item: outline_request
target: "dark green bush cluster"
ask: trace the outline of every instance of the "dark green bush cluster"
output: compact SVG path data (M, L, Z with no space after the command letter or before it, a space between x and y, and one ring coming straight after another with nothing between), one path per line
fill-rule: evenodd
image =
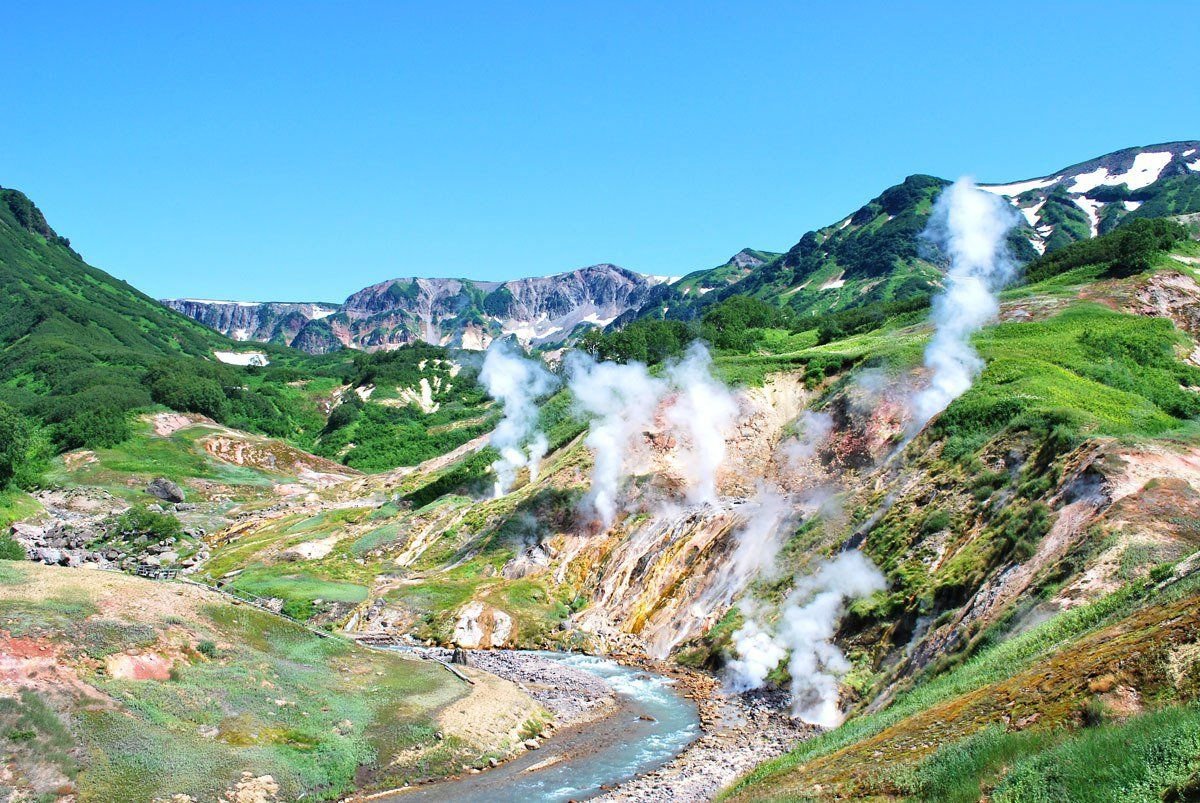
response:
M443 387L437 394L438 409L428 414L412 405L384 405L363 401L353 389L345 392L327 420L315 449L318 453L364 471L375 471L414 465L455 448L490 429L495 418L485 410L488 400L485 390L478 381L478 368L464 364L453 379L442 371ZM450 360L450 354L445 348L415 342L395 350L355 355L347 380L355 388L375 385L381 388L417 388L422 378L429 379L434 376L433 360Z
M1073 243L1051 252L1029 264L1025 269L1026 281L1036 283L1081 267L1097 265L1103 266L1105 275L1116 277L1132 275L1149 269L1156 256L1186 238L1187 232L1182 225L1168 219L1157 218L1153 219L1135 219L1102 236Z
M46 465L49 449L35 422L7 405L0 403L0 491L11 485L28 489L36 486Z
M577 347L597 359L621 362L637 361L649 364L655 364L682 353L697 336L696 327L681 321L644 318L630 323L622 329L609 332L594 328L588 331L578 340Z
M656 364L682 353L692 341L700 339L721 350L744 353L752 350L760 339L763 329L778 328L796 331L799 323L794 313L748 295L732 295L719 302L707 306L699 320L686 322L672 319L641 318L615 331L590 330L581 337L578 347L598 359L625 362L633 360L650 364Z
M875 330L899 317L927 311L930 305L930 294L921 293L899 301L882 301L819 316L816 320L816 327L818 331L818 343L825 344L849 336Z
M355 420L352 435L354 446L344 456L344 464L365 471L378 471L400 466L414 466L430 458L444 453L489 430L496 423L492 417L479 417L470 422L454 422L462 411L441 410L427 415L411 405L395 407L367 403ZM348 433L348 426L322 439L321 451L327 453L340 445Z
M126 541L138 538L144 538L151 541L161 542L171 538L179 538L182 534L182 527L178 519L171 515L139 507L133 507L124 513L111 519L106 529L109 535Z

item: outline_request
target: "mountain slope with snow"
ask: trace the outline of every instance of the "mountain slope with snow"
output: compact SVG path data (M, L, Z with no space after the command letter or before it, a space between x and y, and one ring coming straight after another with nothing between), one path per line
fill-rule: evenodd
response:
M495 337L512 334L526 344L545 345L559 342L587 328L606 326L621 315L646 303L654 289L668 280L647 276L610 264L599 264L556 275L495 282L437 278L398 278L375 284L350 295L341 305L269 303L167 299L162 303L235 339L282 343L317 354L345 347L369 350L385 350L416 342L483 350Z
M935 197L950 181L929 175L914 175L889 188L842 220L805 234L791 249L744 270L731 270L729 264L689 275L638 315L686 319L698 315L705 306L738 294L749 294L786 307L802 315L815 315L874 304L904 301L930 295L940 284L945 259L932 244L921 239ZM1181 141L1118 151L1061 170L1047 176L1004 184L985 184L980 186L1006 198L1022 213L1023 221L1008 240L1013 255L1021 264L1066 245L1110 231L1125 220L1200 212L1200 141Z

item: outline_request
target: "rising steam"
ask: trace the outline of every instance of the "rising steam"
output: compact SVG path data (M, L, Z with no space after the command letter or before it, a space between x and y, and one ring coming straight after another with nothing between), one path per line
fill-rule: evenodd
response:
M788 663L791 686L793 716L811 724L832 728L841 723L842 715L838 702L838 678L849 669L849 664L833 640L847 600L862 598L886 587L885 579L869 560L859 552L851 550L821 564L815 573L799 581L789 597L773 635L752 614L732 638L739 657L729 665L732 688L741 691L761 687L769 673L785 655L790 655Z
M669 365L665 377L677 395L665 415L667 422L687 445L682 451L680 465L686 481L688 501L695 503L715 503L717 498L716 483L718 471L726 456L726 439L738 414L738 405L727 387L711 375L712 358L704 344L693 342L682 361Z
M593 419L585 442L594 455L591 489L585 501L593 508L606 528L615 520L617 500L625 459L637 436L652 426L655 411L666 389L664 381L651 376L643 364L635 362L623 364L605 361L597 362L579 352L570 352L566 358L569 386L579 408Z
M1019 217L1017 211L997 195L977 189L970 178L962 178L941 193L935 204L932 215L923 236L938 244L951 259L944 290L934 299L932 315L936 333L925 351L925 364L932 372L930 385L913 398L913 430L917 430L969 389L984 365L968 341L970 336L996 315L999 309L997 294L1014 276L1015 267L1006 245L1006 236Z
M680 445L677 463L685 481L687 500L694 503L714 503L717 499L717 474L726 456L726 440L736 419L739 407L731 391L711 374L712 358L703 344L694 343L680 360L667 364L663 378L653 377L642 363L597 362L580 352L571 352L566 359L569 386L579 409L592 419L586 442L594 456L591 491L586 499L607 528L614 520L625 461L639 434L654 428L657 409L668 399L662 418Z
M781 450L792 470L801 470L805 463L812 460L827 441L834 428L833 418L827 413L804 410L796 423L797 433L795 437L784 442L781 446Z
M795 509L788 499L764 486L760 486L755 498L741 509L746 521L734 534L735 545L730 556L718 566L717 575L693 610L693 614L702 618L710 611L723 609L731 604L757 575L769 576L773 573L776 556L783 545L784 537L789 531L785 525L794 521Z
M538 413L535 401L555 388L558 380L541 363L525 356L507 340L497 339L489 347L479 377L492 397L502 401L505 415L491 436L491 443L500 453L500 458L491 465L496 475L495 495L499 497L507 493L512 486L521 467L528 466L531 482L537 479L541 461L548 447L546 436L536 428Z

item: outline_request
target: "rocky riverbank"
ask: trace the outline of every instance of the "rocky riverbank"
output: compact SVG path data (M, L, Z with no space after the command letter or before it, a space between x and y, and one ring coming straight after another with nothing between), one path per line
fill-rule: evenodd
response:
M764 760L783 754L819 730L790 718L788 696L781 691L728 694L715 677L667 663L627 655L615 657L622 663L671 677L681 695L696 703L701 723L702 735L675 758L660 767L605 791L594 800L625 803L648 803L660 801L706 801ZM613 690L605 681L589 673L528 652L499 650L466 650L467 660L474 666L514 682L554 714L561 725L580 725L618 712ZM440 648L413 648L415 652L449 662L454 651Z
M557 726L574 725L590 722L608 715L616 710L617 702L614 690L607 682L593 674L538 655L534 652L503 650L463 650L470 665L514 683L553 714ZM454 650L434 647L412 647L407 649L415 654L447 662L451 661Z
M762 762L787 752L798 742L815 734L816 729L793 720L787 713L788 702L784 694L751 694L724 696L717 683L704 675L687 682L691 690L687 695L697 703L701 714L703 735L674 759L657 769L624 783L594 799L620 803L671 801L687 802L712 800L719 791Z

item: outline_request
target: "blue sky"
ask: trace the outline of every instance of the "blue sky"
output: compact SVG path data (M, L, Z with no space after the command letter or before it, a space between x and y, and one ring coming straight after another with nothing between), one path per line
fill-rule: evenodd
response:
M677 274L718 264L744 246L784 251L809 229L835 221L904 176L916 172L1004 181L1035 176L1125 146L1200 137L1200 102L1195 91L1195 6L1190 3L828 3L823 11L799 3L603 3L20 3L4 9L0 185L26 190L90 262L156 296L337 301L364 285L406 274L501 279L552 273L606 260L648 273Z

